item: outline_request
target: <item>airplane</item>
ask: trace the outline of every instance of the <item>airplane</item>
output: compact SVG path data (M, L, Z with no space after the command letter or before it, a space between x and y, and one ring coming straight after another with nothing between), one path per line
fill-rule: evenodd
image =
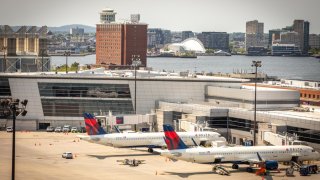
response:
M92 115L88 113L84 113L84 116L87 133L87 136L81 135L78 136L80 139L100 144L123 148L128 147L148 147L148 152L153 152L153 148L158 147L163 147L167 145L164 141L164 136L163 132L156 132L144 133L140 132L130 133L121 133L107 134L99 124L98 124L96 119ZM227 140L218 133L214 132L178 132L179 136L184 140L187 145L193 145L193 139L197 143L201 143L207 141L225 141Z
M254 164L258 164L265 167L268 170L278 169L278 162L303 161L316 160L320 158L320 154L311 147L307 146L300 145L282 146L261 146L227 147L221 147L207 148L201 147L189 148L174 130L172 126L167 124L163 125L165 137L165 141L167 145L168 150L155 149L155 151L160 153L162 157L163 156L173 160L181 160L189 162L200 163L218 164L227 163L232 163L232 169L238 169L240 164L248 164L251 166L247 168L248 173L253 171L252 166Z

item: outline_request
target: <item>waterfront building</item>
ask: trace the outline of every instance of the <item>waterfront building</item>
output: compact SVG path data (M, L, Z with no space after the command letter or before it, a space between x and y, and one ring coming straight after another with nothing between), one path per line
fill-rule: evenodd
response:
M183 31L181 32L182 40L182 41L186 40L186 39L194 37L194 33L191 31Z
M280 44L276 43L278 44L273 44L271 48L271 54L275 56L301 56L302 54L302 53L299 47L294 44Z
M255 46L253 47L249 47L247 51L247 55L252 56L259 56L266 55L268 54L268 50L264 47Z
M170 30L166 30L158 28L149 28L147 33L148 39L147 44L148 48L159 48L157 49L164 47L164 45L168 44L172 42L172 35Z
M189 38L180 43L173 43L168 45L168 50L173 52L177 55L181 55L181 54L189 52L198 53L205 53L206 51L203 44L202 43L199 39L195 38Z
M163 30L163 34L164 42L163 40L164 45L171 43L172 35L171 36L171 31L169 30Z
M280 41L280 34L285 31L281 29L272 29L274 30L269 30L269 36L268 47L271 47L274 42L276 42Z
M115 14L117 14L110 9L101 11L101 24L97 24L96 31L96 64L115 65L132 65L132 57L138 55L141 61L141 66L146 66L146 60L147 38L147 24L139 23L130 23L132 22L118 23L114 22Z
M320 35L314 34L310 34L309 37L309 44L310 48L318 48L319 50L320 46Z
M211 49L222 50L227 52L231 51L229 49L229 34L228 34L225 32L203 32L199 34L198 33L197 37L202 43L206 49Z
M255 21L250 21L246 22L246 37L245 41L246 45L246 49L247 51L249 47L260 46L264 46L264 23L258 22L258 20L253 20Z
M281 32L280 34L280 38L277 43L282 44L295 44L293 45L299 46L300 44L300 40L299 33L297 32L291 31L287 31L289 32Z
M25 72L42 71L40 70L49 71L50 69L50 58L46 57L47 55L47 27L43 26L39 28L35 26L28 27L26 26L22 26L18 27L18 30L14 31L13 28L7 25L0 25L0 61L1 59L0 68L0 72ZM43 62L41 56L45 56Z
M308 21L300 20L294 20L293 26L292 27L294 31L298 33L300 42L298 46L299 46L302 51L303 54L307 54L309 49L309 29L310 23Z

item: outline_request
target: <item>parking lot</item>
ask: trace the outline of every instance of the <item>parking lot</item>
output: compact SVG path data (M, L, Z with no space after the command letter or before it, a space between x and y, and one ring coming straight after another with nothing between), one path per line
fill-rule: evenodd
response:
M173 162L166 159L156 154L152 154L148 153L146 148L128 149L121 149L95 144L80 140L76 137L77 133L58 133L36 132L16 132L16 179L30 180L57 179L138 179L202 179L254 179L262 179L253 173L249 173L245 172L246 165L240 166L241 170L233 170L230 168L231 164L225 164L231 172L231 176L222 176L212 172L212 165L190 163L181 161ZM11 177L11 161L12 133L0 132L0 180L9 180ZM320 179L320 174L303 177L296 172L294 177L288 177L284 176L284 170L280 172L272 172L270 176L265 177L265 179ZM116 161L125 159L145 160L145 164L142 164L137 167L132 167L122 164ZM75 159L65 159L61 157L64 152L72 152ZM281 170L286 168L286 166L281 165Z

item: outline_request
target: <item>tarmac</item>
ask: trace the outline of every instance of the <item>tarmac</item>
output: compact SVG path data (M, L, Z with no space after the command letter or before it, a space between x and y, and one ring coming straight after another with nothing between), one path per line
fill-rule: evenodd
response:
M92 180L111 179L140 180L161 179L197 179L201 180L210 179L244 179L248 180L255 179L279 179L283 180L290 179L320 179L320 174L313 175L305 177L301 176L296 171L294 177L286 177L284 169L288 166L280 165L281 172L272 171L269 176L258 176L254 173L247 173L245 170L248 165L240 165L240 170L235 170L231 169L231 164L226 164L227 169L232 173L228 176L223 176L212 172L213 165L205 164L199 164L181 161L174 162L162 157L158 154L152 154L147 152L147 148L125 149L127 148L115 148L83 141L76 137L79 133L70 133L66 134L62 133L32 132L16 132L16 152L15 175L17 180L41 180L48 179L59 180L88 179ZM11 163L12 133L0 132L0 180L7 180L11 179ZM128 159L145 160L145 164L141 164L136 167L131 167L127 165L123 165L116 160ZM65 159L61 157L63 152L72 152L75 159ZM313 164L319 164L319 162L313 162Z

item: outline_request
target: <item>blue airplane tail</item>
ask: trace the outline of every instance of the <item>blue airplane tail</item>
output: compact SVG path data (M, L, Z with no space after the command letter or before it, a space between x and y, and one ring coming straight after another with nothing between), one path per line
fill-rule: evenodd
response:
M89 113L84 113L84 117L86 128L87 134L90 135L101 135L106 134L106 133L103 128L99 125L97 121L94 117L94 116Z
M168 124L164 124L163 127L165 135L165 142L167 146L168 150L182 149L186 149L188 148L182 140L174 130L172 126Z

